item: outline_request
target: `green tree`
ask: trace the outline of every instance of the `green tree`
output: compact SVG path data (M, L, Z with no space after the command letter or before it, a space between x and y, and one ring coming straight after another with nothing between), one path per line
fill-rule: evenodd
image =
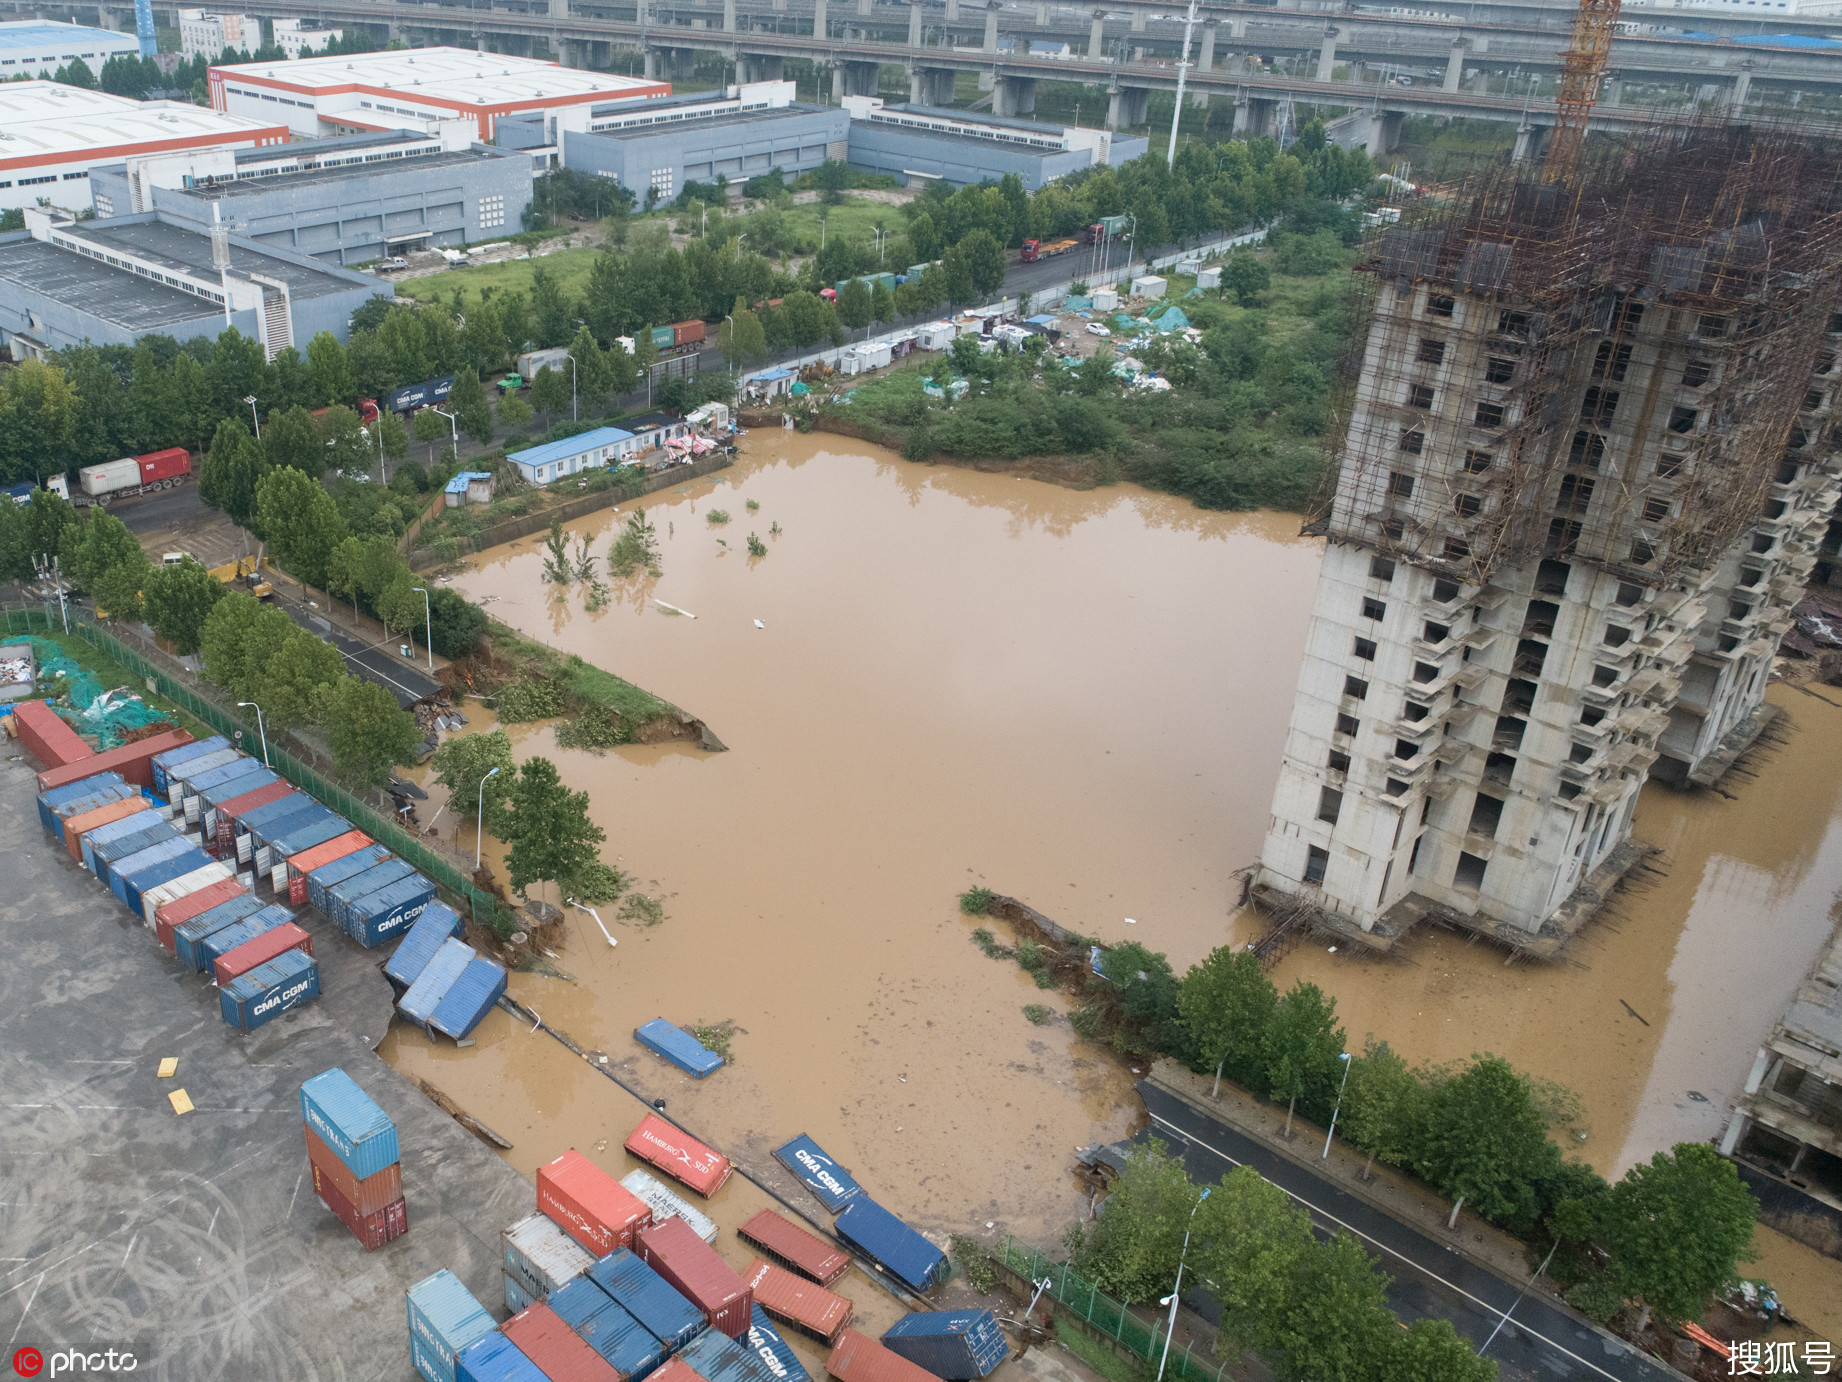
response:
M326 449L315 420L305 408L297 406L286 410L270 413L263 431L262 442L268 465L275 467L291 467L317 480L327 469Z
M1382 1358L1399 1329L1384 1300L1389 1278L1377 1269L1360 1244L1346 1229L1301 1257L1278 1329L1278 1354L1273 1372L1280 1382L1369 1382L1378 1359Z
M412 629L417 641L426 643L427 635L425 629L431 620L434 651L443 657L458 658L472 653L486 634L489 622L485 611L452 589L443 587L430 590L429 620L425 620L425 628Z
M569 347L569 356L575 363L575 376L577 388L585 410L593 416L603 411L611 387L612 372L608 365L607 354L585 325L578 330Z
M307 584L323 587L333 549L349 534L332 497L320 483L295 468L283 467L271 471L259 484L257 494L257 520L279 563Z
M1429 1091L1427 1086L1387 1044L1370 1036L1361 1055L1354 1058L1343 1097L1341 1127L1347 1139L1370 1154L1363 1176L1369 1179L1376 1159L1401 1167L1409 1163L1422 1138Z
M411 629L422 629L432 616L432 602L425 606L424 595L426 587L418 590L415 577L405 567L375 598L376 611L388 634Z
M655 578L660 574L660 553L655 527L646 516L644 509L636 507L613 544L609 556L609 567L611 575L624 578L642 569Z
M1529 1080L1500 1058L1488 1054L1476 1058L1460 1075L1440 1085L1430 1096L1424 1139L1418 1156L1418 1169L1428 1181L1455 1201L1448 1226L1455 1225L1462 1206L1469 1201L1476 1212L1496 1221L1530 1213L1535 1202L1534 1180L1545 1167L1559 1159L1558 1149L1547 1139L1545 1122L1532 1096Z
M87 510L80 527L61 545L70 555L63 569L80 587L92 593L109 573L123 566L131 567L137 573L145 570L147 559L138 540L120 519L100 506Z
M144 614L143 592L154 571L150 561L138 545L124 559L98 573L87 587L95 599L98 613L125 622L139 622Z
M26 504L20 507L21 524L15 532L14 540L18 545L11 560L16 564L8 569L15 579L30 580L38 564L49 567L65 548L64 533L81 530L75 507L60 496L43 489L34 489Z
M1133 941L1109 949L1102 963L1104 980L1125 1024L1114 1040L1127 1049L1150 1055L1173 1047L1177 984L1166 956Z
M201 460L199 490L202 501L230 517L238 526L249 528L254 524L257 488L269 467L264 450L240 418L230 417L219 422L209 448Z
M397 415L393 412L386 410L381 412L376 422L372 424L373 434L384 455L394 462L400 462L408 453L410 442L409 433Z
M523 427L531 421L533 414L532 406L513 392L500 398L497 411L500 423L515 430Z
M342 779L365 790L389 783L394 765L413 763L423 736L413 717L399 706L394 695L382 686L349 675L336 684L325 726L336 772Z
M848 330L857 331L867 326L872 318L871 296L868 288L861 278L852 278L838 291L837 310L839 319Z
M564 298L561 288L545 268L539 267L534 271L531 292L531 314L536 338L543 347L561 346L571 338L571 323L575 314L572 305Z
M605 840L605 832L589 819L587 793L571 791L563 785L554 763L541 756L529 759L520 768L510 794L512 817L509 828L508 872L511 886L523 896L531 883L555 882L567 892L575 880L592 876L600 862L596 848Z
M333 405L317 420L323 465L354 478L368 477L376 462L376 447L354 410L342 405Z
M307 360L314 406L323 407L335 404L348 404L357 398L357 388L346 347L329 331L320 331L308 342Z
M53 81L62 84L92 90L96 85L96 80L93 70L80 58L74 57L54 72Z
M41 480L45 475L62 473L65 468L64 449L72 418L80 403L63 370L38 360L26 360L8 369L0 381L0 476L10 483L26 479Z
M292 623L282 611L268 607L268 615L277 615L284 624L266 616L258 634L273 639L273 649L253 667L244 697L262 706L269 727L287 727L308 722L329 725L331 695L349 679L342 655L332 645Z
M569 371L558 371L547 365L540 367L531 383L531 403L534 409L542 415L547 426L556 414L569 409L572 397Z
M892 290L879 278L872 287L870 307L872 319L879 324L891 324L898 318Z
M1168 1291L1174 1281L1185 1229L1197 1196L1179 1160L1168 1155L1166 1144L1154 1138L1129 1150L1126 1167L1112 1184L1105 1213L1089 1224L1072 1226L1065 1238L1074 1269L1107 1293L1132 1304L1152 1299Z
M1240 1082L1263 1090L1265 1085L1262 1061L1265 1033L1279 998L1252 951L1237 951L1230 945L1216 948L1203 962L1191 968L1179 985L1176 1001L1181 1022L1192 1050L1215 1071L1215 1094L1225 1068Z
M434 451L436 444L449 440L454 432L449 419L431 408L424 408L415 413L412 425L415 440L422 441L428 444L430 465L434 463Z
M1232 256L1222 270L1221 281L1222 291L1244 307L1253 307L1271 286L1271 274L1267 264L1250 253L1242 252Z
M1192 1263L1221 1309L1222 1353L1234 1358L1250 1349L1269 1351L1278 1346L1278 1328L1286 1316L1289 1298L1304 1258L1316 1249L1309 1216L1286 1192L1260 1176L1252 1167L1240 1166L1223 1178L1197 1210L1193 1230Z
M210 612L226 593L226 587L199 562L189 558L153 571L143 587L145 615L158 635L172 644L182 655L198 652L201 629Z
M455 415L459 429L481 444L490 443L494 430L492 411L479 377L473 368L469 367L459 371L455 376L448 402L448 410Z
M732 311L719 332L719 341L726 363L732 368L745 368L764 363L769 353L764 329L757 315L747 309L744 299L738 296L735 300Z
M1006 265L1002 245L992 233L983 229L975 229L967 234L955 248L963 255L973 291L980 295L989 295L998 291L1004 282Z
M492 300L483 298L468 310L462 334L462 342L473 368L482 374L488 373L502 366L507 354L507 342L496 305Z
M1338 1082L1345 1037L1335 1018L1335 1000L1326 997L1316 985L1301 981L1280 998L1266 1031L1265 1047L1266 1071L1272 1097L1288 1099L1288 1112L1284 1135L1289 1138L1294 1111L1299 1097L1320 1095Z
M7 499L0 499L0 581L24 582L33 579L34 571L30 542L31 523L27 505Z
M468 806L483 814L485 829L499 839L507 835L511 817L508 803L516 773L511 740L503 730L454 736L441 744L431 760L435 781L448 789L455 814L464 817ZM497 767L499 773L488 781L487 774Z
M938 227L933 217L926 210L918 211L910 222L907 231L907 236L911 249L918 262L930 263L939 257L944 247Z
M1494 1382L1498 1369L1496 1361L1479 1357L1469 1342L1458 1335L1448 1320L1427 1317L1417 1320L1405 1330L1392 1333L1379 1361L1379 1367L1369 1374L1377 1382Z

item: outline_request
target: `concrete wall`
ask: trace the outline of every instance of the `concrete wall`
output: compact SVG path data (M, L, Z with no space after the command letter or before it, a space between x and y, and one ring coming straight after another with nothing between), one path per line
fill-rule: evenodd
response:
M734 183L780 167L789 177L818 167L847 136L848 116L841 108L799 107L701 123L694 121L652 129L598 133L564 132L561 138L564 165L578 171L612 177L644 200L648 188L659 185L662 197L675 197L689 181L712 183L720 173Z
M1010 173L1019 176L1027 190L1035 191L1055 179L1091 166L1092 154L1086 150L1067 152L1014 147L972 138L947 136L861 119L850 122L848 160L852 166L867 172L886 174L907 182L911 173L957 186L999 179Z

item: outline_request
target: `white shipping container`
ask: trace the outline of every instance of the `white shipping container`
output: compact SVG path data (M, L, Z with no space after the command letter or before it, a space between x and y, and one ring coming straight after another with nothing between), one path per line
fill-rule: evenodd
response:
M83 492L92 496L105 494L125 488L137 486L142 482L139 462L134 457L120 460L84 467L79 470L79 480Z
M1092 295L1093 306L1096 311L1109 312L1116 310L1119 305L1119 296L1116 289L1111 287L1096 289Z
M555 371L560 370L566 372L570 369L568 362L568 348L558 347L528 352L520 355L517 360L517 374L528 382L534 379L539 370L546 366Z
M636 1170L621 1179L621 1185L652 1210L655 1223L669 1217L679 1217L707 1243L715 1244L719 1230L715 1222L644 1170Z
M515 1279L532 1299L540 1300L594 1265L594 1257L545 1214L535 1213L502 1231L502 1257L504 1274Z

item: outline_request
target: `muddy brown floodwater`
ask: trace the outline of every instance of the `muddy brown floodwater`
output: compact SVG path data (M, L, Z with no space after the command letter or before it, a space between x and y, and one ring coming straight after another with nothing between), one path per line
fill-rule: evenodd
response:
M733 1064L702 1084L672 1078L668 1110L720 1144L761 1148L807 1130L892 1208L936 1235L995 1225L1046 1242L1086 1207L1067 1169L1075 1146L1128 1133L1137 1114L1129 1069L1072 1034L1060 999L972 947L955 895L977 883L1020 896L1074 929L1167 952L1179 971L1217 945L1256 933L1231 875L1258 855L1322 551L1289 514L1215 514L1125 485L1082 493L1002 475L920 466L841 438L757 431L732 471L650 497L665 574L624 587L602 612L551 599L540 578L540 539L490 551L453 585L510 624L622 675L706 719L729 752L663 745L594 755L557 749L550 726L511 727L518 756L550 755L608 833L608 854L666 905L660 926L620 925L611 950L587 916L572 915L557 977L514 975L513 993L550 1023L657 1084L663 1077L630 1035L646 1019L737 1023ZM1353 1042L1374 1031L1413 1059L1447 1060L1488 1048L1581 1092L1591 1134L1577 1150L1609 1174L1680 1139L1712 1136L1759 1043L1827 933L1842 860L1842 708L1778 687L1784 740L1728 798L1645 789L1637 833L1665 850L1663 877L1622 895L1613 915L1585 932L1568 964L1505 966L1500 952L1435 932L1386 964L1301 945L1278 965L1277 982L1311 977L1335 995ZM639 1106L555 1043L495 1015L465 1051L397 1032L385 1052L511 1138L520 1169L607 1138L612 1170ZM603 554L623 512L577 523ZM1038 1027L1022 1011L1040 1001L1058 1014ZM751 530L769 545L765 558L746 555Z

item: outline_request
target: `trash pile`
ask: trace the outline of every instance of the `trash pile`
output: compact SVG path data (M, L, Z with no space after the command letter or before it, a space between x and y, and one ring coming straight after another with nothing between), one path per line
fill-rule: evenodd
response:
M40 690L49 695L55 694L62 703L56 709L82 735L96 735L100 750L116 748L172 726L173 718L147 705L139 695L124 687L106 690L78 663L66 655L60 646L46 639L32 638L31 645L39 666Z
M1783 651L1802 657L1812 657L1820 651L1842 648L1842 607L1817 598L1809 598L1799 602L1792 611L1796 626L1784 635L1781 646Z

